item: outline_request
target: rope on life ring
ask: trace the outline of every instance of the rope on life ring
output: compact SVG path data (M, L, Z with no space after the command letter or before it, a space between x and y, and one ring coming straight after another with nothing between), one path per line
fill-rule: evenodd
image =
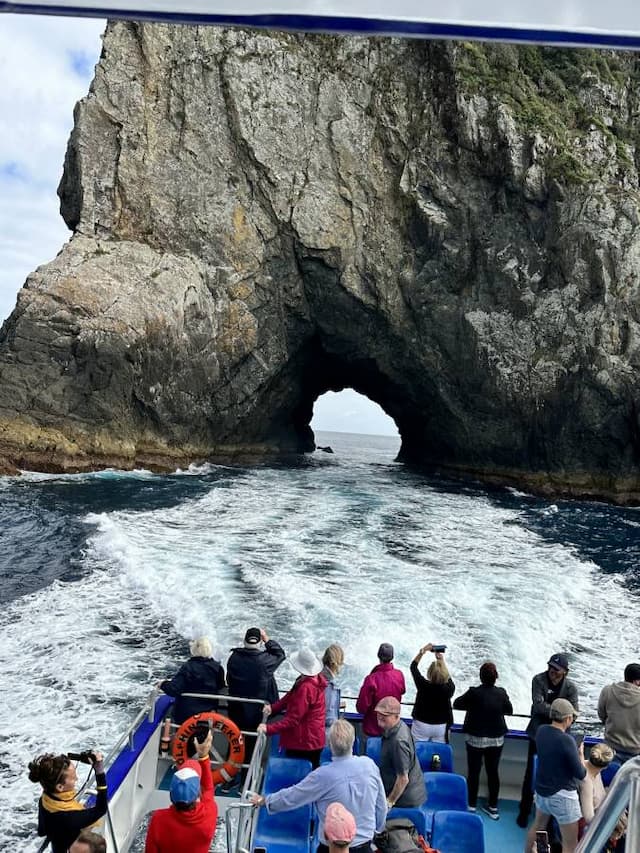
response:
M226 760L212 747L212 752L215 763L221 765L212 771L213 782L214 786L231 780L241 768L244 759L245 747L243 735L237 725L228 718L215 712L205 712L194 715L181 724L174 737L171 750L175 763L180 767L188 757L188 743L190 739L196 732L199 724L211 725L212 731L221 733L226 739L229 745L229 753Z

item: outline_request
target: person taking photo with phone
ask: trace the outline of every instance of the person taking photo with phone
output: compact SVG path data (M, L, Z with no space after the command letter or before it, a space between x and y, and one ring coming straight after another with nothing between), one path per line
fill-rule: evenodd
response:
M444 657L444 646L438 646L428 643L420 649L411 663L410 669L417 691L412 715L413 719L411 730L415 741L430 741L443 743L448 742L448 731L453 722L453 714L451 700L455 690L455 685L450 676ZM426 677L420 673L419 663L426 652L434 652L435 658L428 667Z

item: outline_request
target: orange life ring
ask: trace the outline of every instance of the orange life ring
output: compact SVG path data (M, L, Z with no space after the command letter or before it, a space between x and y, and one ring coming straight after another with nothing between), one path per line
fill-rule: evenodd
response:
M244 759L245 747L243 735L237 725L228 718L215 712L205 712L194 715L181 724L174 737L171 750L173 758L178 766L182 765L188 757L188 741L195 733L199 724L211 722L211 729L224 735L229 745L229 755L225 761L214 750L214 757L217 763L222 765L212 770L213 782L214 786L231 780L241 768Z

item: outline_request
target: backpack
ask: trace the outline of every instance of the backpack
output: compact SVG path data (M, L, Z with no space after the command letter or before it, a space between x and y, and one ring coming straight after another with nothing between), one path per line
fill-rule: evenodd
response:
M397 818L386 821L384 830L374 837L374 843L379 853L438 853L438 851L428 846L423 837L418 832L412 821L404 818Z

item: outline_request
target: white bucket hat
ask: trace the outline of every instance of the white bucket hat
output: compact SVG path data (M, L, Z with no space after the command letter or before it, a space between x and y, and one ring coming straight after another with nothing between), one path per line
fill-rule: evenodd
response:
M323 667L321 662L311 650L307 648L302 648L291 656L289 660L293 667L299 672L304 675L313 676L318 674L322 671Z

